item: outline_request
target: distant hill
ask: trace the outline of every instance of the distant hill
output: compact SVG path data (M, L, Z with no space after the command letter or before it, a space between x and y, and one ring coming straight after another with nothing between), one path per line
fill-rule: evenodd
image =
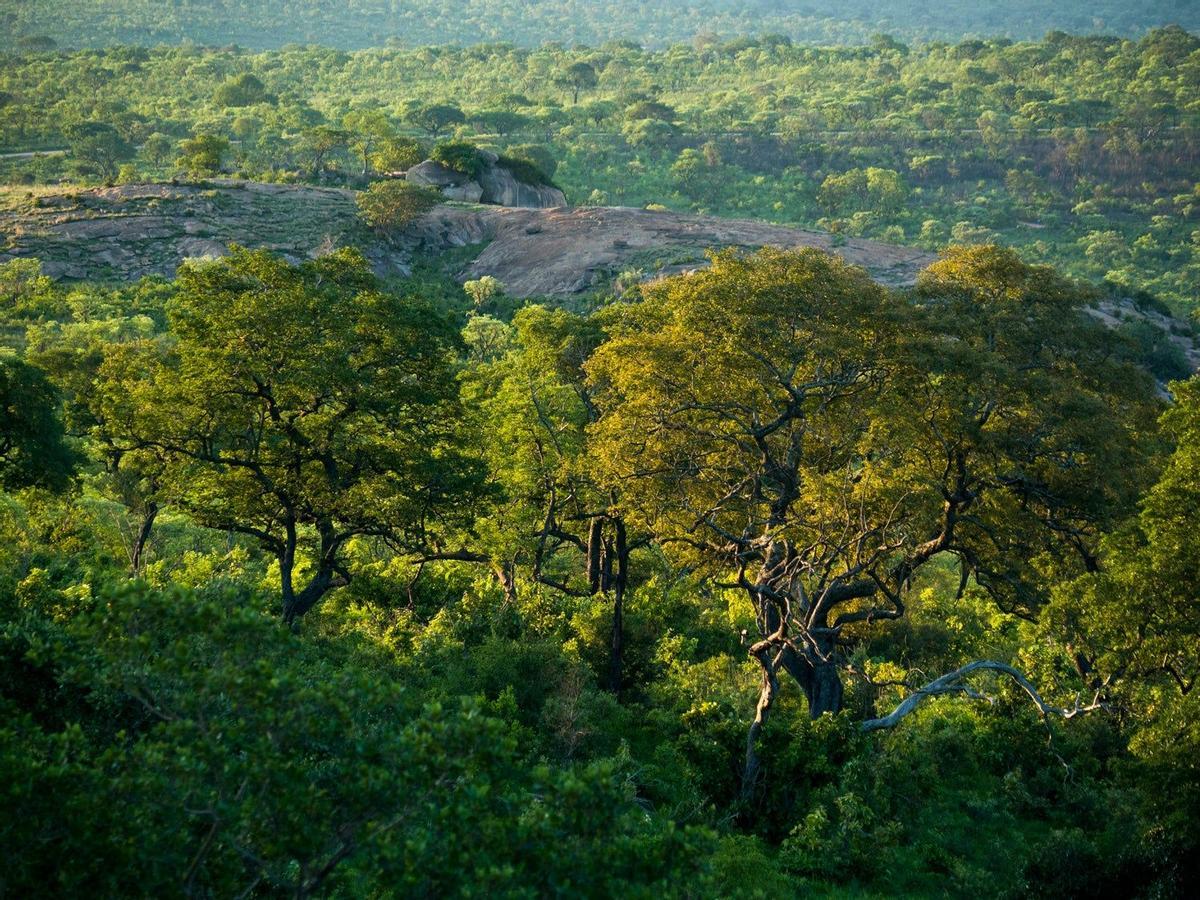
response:
M0 4L0 48L30 48L99 46L122 43L147 45L189 42L207 45L237 44L249 48L274 48L291 43L312 43L350 49L386 44L405 46L507 42L530 47L549 42L598 44L609 40L632 40L649 47L706 37L726 39L748 35L780 34L795 41L817 43L865 43L884 32L906 41L951 40L981 36L1035 39L1053 30L1135 36L1168 23L1200 30L1200 2L1190 0L1064 0L952 0L932 4L918 0L661 0L652 4L639 0L472 0L466 3L449 0L86 0L6 0Z

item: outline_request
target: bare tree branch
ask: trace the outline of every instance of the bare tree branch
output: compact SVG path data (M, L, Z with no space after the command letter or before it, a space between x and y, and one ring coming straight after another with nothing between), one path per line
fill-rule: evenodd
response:
M1004 663L988 660L977 660L934 680L908 696L888 715L862 722L860 727L865 733L895 727L904 717L913 712L925 699L946 694L965 694L973 699L987 699L964 682L968 675L981 671L994 671L1008 676L1021 687L1044 716L1054 715L1066 719L1085 713L1108 707L1097 698L1085 706L1077 703L1071 708L1060 708L1047 703L1029 680L1017 669Z

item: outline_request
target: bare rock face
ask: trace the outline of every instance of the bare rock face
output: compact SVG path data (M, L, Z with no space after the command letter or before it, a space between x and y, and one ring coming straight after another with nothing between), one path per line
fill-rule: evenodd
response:
M508 207L537 208L561 208L567 205L564 193L560 189L545 185L531 185L517 180L507 168L494 164L488 164L478 178L483 190L482 199L484 203Z
M46 274L58 279L126 282L148 275L172 276L184 260L223 256L230 244L270 250L293 262L322 255L339 246L358 247L381 276L408 275L417 256L435 260L446 250L477 247L473 254L455 254L458 280L495 276L513 297L549 297L563 303L671 275L696 271L708 265L707 250L731 247L749 251L765 246L821 249L862 267L881 284L908 286L936 256L925 251L855 238L839 240L826 233L764 223L631 208L586 207L577 209L439 205L391 239L383 240L360 225L352 191L306 186L214 181L206 186L153 184L34 193L19 189L0 189L0 263L23 257L39 258ZM1110 299L1089 308L1087 312L1114 328L1137 318L1162 330L1194 369L1200 368L1200 341L1185 324L1128 300ZM444 187L461 189L472 180L426 168L430 178L445 178Z
M405 178L411 183L438 191L448 200L520 208L558 208L567 206L564 193L560 189L546 185L534 185L519 181L509 169L501 165L495 153L482 152L482 169L476 179L428 159L407 171Z
M405 177L408 182L440 192L446 199L472 203L481 202L484 192L480 184L465 174L449 168L431 160L427 160L408 170Z
M0 191L0 263L16 257L38 257L47 276L73 280L129 281L147 275L172 276L185 259L225 256L230 244L267 249L294 261L321 254L324 248L356 243L361 232L352 191L308 186L275 185L228 181L197 185L148 184L96 189L64 189L60 194L34 194L16 190ZM382 272L399 268L383 248L363 247Z
M637 282L707 267L706 250L733 247L749 251L765 246L788 248L812 247L839 255L852 264L863 266L876 280L889 285L913 284L919 271L936 259L935 255L919 249L899 247L856 238L838 242L827 233L745 220L735 220L629 208L591 207L571 209L473 208L442 206L431 211L407 230L414 252L436 253L446 248L480 244L480 254L457 275L463 280L492 275L504 283L510 295L565 298L609 288L620 275Z

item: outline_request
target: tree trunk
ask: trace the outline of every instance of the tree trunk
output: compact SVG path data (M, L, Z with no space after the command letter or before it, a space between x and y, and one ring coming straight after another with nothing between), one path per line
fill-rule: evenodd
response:
M832 638L817 635L814 639L820 654L813 650L799 651L787 647L779 662L798 684L805 695L811 718L815 719L826 713L836 714L842 710L844 702L844 687L836 660L836 645Z
M311 610L333 586L334 574L333 570L328 568L321 568L305 588L296 594L289 590L285 591L284 618L285 624L293 626L297 620ZM288 594L292 595L289 601Z
M615 523L615 541L614 554L616 558L616 570L613 579L614 604L609 669L609 688L612 693L619 695L623 677L623 606L628 574L627 570L629 554L624 521L618 518Z
M338 577L336 556L342 542L335 536L331 523L325 522L318 525L321 540L317 572L305 587L298 593L294 592L293 576L297 543L295 525L289 525L287 539L283 554L279 557L283 598L283 619L290 628L301 617L311 610L333 587L345 584L348 576Z
M512 563L496 564L493 569L495 575L504 593L506 603L512 605L516 603L517 599L517 595L514 571Z
M754 718L747 734L744 766L741 789L741 799L743 804L749 804L752 800L761 770L761 758L758 752L757 743L777 694L779 686L775 668L771 656L771 647L765 640L751 648L750 655L758 659L763 668L763 677Z
M147 505L142 521L131 552L131 565L133 575L138 575L142 566L143 557L160 507L156 502L150 501Z
M590 592L593 596L601 590L601 566L603 521L599 516L590 520L587 544L587 553L586 574Z
M800 682L807 699L810 717L815 719L826 713L836 714L843 709L844 688L837 666L831 661L818 661L814 664L805 658L804 663L807 668L807 678Z

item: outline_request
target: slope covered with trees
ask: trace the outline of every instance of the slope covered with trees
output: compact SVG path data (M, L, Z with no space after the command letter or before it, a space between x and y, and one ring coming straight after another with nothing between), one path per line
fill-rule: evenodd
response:
M1149 28L1193 3L744 3L444 3L105 2L4 4L0 100L5 248L0 292L0 897L1140 897L1162 900L1200 896L1200 530L1200 379L1175 341L1196 328L1155 311L1194 314L1200 278L1200 38L1183 27ZM537 223L656 215L592 208L626 203L824 227L821 249L714 249L701 267L693 245L648 246L631 232L595 231L627 270L592 265L555 298L477 268L447 219L479 215L398 177L428 157L465 176L480 169L485 148L528 185L559 185L581 210L517 210L522 241L549 240ZM915 244L880 279L853 264L851 235ZM1013 41L1054 25L1125 33ZM96 268L75 267L70 242L92 241ZM676 232L733 234L680 216ZM797 43L816 34L847 42L829 49ZM456 38L507 43L409 47ZM403 266L380 264L406 240Z
M1197 252L1200 38L1169 28L1135 41L1057 35L1035 44L982 40L914 49L886 40L868 48L816 50L769 38L647 52L626 45L530 51L501 46L347 53L315 48L253 55L236 51L114 49L108 52L10 56L0 74L0 144L9 152L68 149L71 155L0 160L7 181L128 180L234 172L256 179L321 181L362 186L382 172L405 170L452 137L502 152L564 188L571 203L667 207L810 226L935 250L949 243L1001 241L1021 249L1026 258L1131 292L1148 291L1181 310L1192 308L1200 281Z
M194 0L172 3L136 0L14 0L4 7L9 44L38 44L50 39L64 46L179 43L275 48L291 43L314 43L350 49L391 43L400 46L501 41L527 46L631 40L650 46L662 46L708 35L727 37L776 33L809 43L864 43L877 33L890 32L906 39L935 40L985 35L1032 39L1052 30L1138 35L1151 28L1171 24L1200 28L1200 17L1192 4L1175 0L1147 0L1134 4L1110 0L1067 0L1053 4L1032 0L959 0L933 5L907 0L879 4L858 0L702 0L643 3L632 0L521 2L482 0L465 4L434 0Z

